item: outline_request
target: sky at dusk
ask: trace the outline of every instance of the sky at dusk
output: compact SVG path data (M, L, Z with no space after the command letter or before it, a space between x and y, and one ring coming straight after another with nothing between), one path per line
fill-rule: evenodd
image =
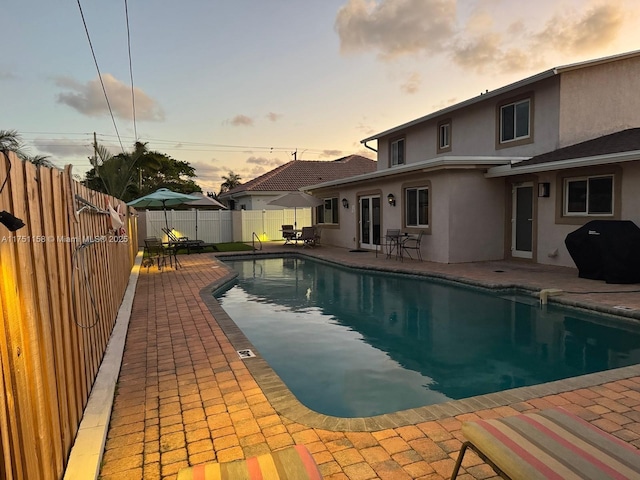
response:
M359 143L365 137L556 66L640 49L640 3L634 0L477 0L473 1L437 0L127 0L132 71L129 66L125 0L79 0L114 118L110 115L86 34L77 0L4 0L3 5L3 53L0 65L0 130L18 130L32 155L48 155L58 167L73 163L73 172L82 176L89 167L93 134L115 154L132 149L136 137L151 149L188 162L196 169L197 181L204 191L218 191L222 176L235 171L245 182L293 159L330 160L352 154L374 155ZM135 124L133 120L132 76L135 95Z

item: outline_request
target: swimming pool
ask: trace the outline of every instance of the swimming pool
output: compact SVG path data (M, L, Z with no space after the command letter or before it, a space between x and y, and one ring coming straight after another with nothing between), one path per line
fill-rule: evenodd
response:
M218 295L218 301L298 399L312 410L339 417L369 416L555 380L640 363L640 328L582 312L550 305L541 310L536 299L511 294L495 295L481 290L434 282L413 276L392 275L338 267L305 258L286 257L249 260L225 260L239 274L236 285Z

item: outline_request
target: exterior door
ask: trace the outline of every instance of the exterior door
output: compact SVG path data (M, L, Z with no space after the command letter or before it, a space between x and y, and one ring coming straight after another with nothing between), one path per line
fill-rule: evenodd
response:
M528 183L516 184L513 187L513 194L512 231L512 256L515 257L531 259L533 246L533 184L529 182Z
M360 248L367 249L376 249L380 242L380 237L381 225L380 221L381 205L379 196L367 196L359 198L360 214Z

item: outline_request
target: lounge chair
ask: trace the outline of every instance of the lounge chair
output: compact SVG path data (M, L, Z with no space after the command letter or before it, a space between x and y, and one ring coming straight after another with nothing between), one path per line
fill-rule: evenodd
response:
M294 225L282 225L281 228L282 232L282 236L285 241L284 245L289 245L293 244L293 242L297 240L297 233L294 229Z
M180 469L176 480L230 480L241 479L252 480L256 479L273 480L321 480L322 476L316 463L307 448L302 445L297 445L274 452L264 454L246 459L220 463L213 462L192 467Z
M640 478L640 451L628 444L561 408L553 408L536 413L524 414L498 419L481 420L463 423L462 432L468 441L463 443L450 480L456 480L466 449L471 448L502 477L513 480L533 480L555 478L566 480L585 480L622 478L627 479Z
M187 237L182 236L178 237L171 229L167 228L162 228L162 231L167 235L169 244L177 249L183 248L187 250L187 254L191 254L191 250L197 251L201 254L204 248L211 247L215 252L217 249L213 243L206 243L201 240L192 240Z
M312 247L317 246L319 238L314 227L303 227L301 235L298 239L303 241L303 247Z

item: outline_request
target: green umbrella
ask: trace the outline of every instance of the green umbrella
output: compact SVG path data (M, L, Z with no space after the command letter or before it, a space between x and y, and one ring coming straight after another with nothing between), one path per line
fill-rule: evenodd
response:
M179 205L197 200L201 197L172 191L166 188L160 188L154 192L134 200L127 203L127 205L135 207L162 207L164 211L166 227L169 228L168 225L167 213L166 206L172 206Z

